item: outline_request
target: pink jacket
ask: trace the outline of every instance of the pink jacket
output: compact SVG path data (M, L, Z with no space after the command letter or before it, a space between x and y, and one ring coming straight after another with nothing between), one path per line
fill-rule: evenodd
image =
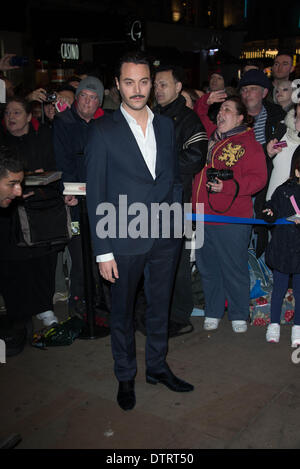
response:
M210 165L206 164L202 171L195 176L192 199L194 212L196 212L196 203L204 203L204 214L218 214L209 207L208 199L206 169L212 167L218 169L232 169L234 177L239 184L239 193L231 208L223 214L227 216L248 217L253 217L253 209L252 196L262 189L265 185L267 181L267 171L265 155L261 145L255 139L254 132L251 128L240 133L218 142L214 145ZM223 212L230 204L234 196L237 187L232 179L223 181L223 189L221 193L211 193L209 197L210 202L213 208Z

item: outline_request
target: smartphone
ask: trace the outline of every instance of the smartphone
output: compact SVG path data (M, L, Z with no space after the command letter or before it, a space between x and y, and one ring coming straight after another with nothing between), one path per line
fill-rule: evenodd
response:
M63 102L58 101L55 103L55 107L58 112L62 112L66 110L69 107L67 103L65 102L61 103Z
M285 141L281 141L273 145L273 148L283 148L287 147L287 142Z
M12 56L10 60L10 65L13 66L19 66L19 67L27 65L29 61L28 57L16 56Z

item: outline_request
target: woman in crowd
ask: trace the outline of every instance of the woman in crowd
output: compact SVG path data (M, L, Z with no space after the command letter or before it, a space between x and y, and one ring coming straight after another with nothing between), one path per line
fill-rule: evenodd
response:
M15 207L14 204L0 214L0 256L2 273L1 288L10 320L26 322L33 314L43 321L44 325L49 325L58 321L53 312L53 298L55 286L55 274L57 255L56 248L48 247L18 247L11 231L11 224L14 214ZM12 97L6 104L4 114L4 122L3 143L7 146L12 148L23 158L25 170L29 172L39 172L51 170L55 170L55 163L52 146L51 130L40 125L37 120L33 119L30 110L30 104L22 98ZM24 198L28 197L28 203L35 200L39 197L39 189L24 188ZM56 193L56 182L51 188Z
M196 102L204 93L199 90L196 90L191 88L183 87L181 93L184 97L186 101L186 106L193 110Z
M204 213L211 215L222 214L233 217L253 217L252 195L264 187L267 177L267 173L264 153L260 144L256 142L253 130L249 128L249 120L246 109L238 96L224 98L217 117L217 126L210 125L208 152L206 165L201 172L196 175L193 188L193 207L197 214L197 203L204 203ZM228 302L228 316L231 321L234 332L245 332L247 328L247 321L249 314L249 293L250 285L248 267L248 247L252 225L234 224L205 223L204 228L204 246L196 250L196 263L202 278L205 301L205 317L204 326L205 330L212 330L217 328L224 313L225 300ZM215 177L208 179L207 170L216 169L219 174ZM226 169L226 174L222 173Z
M278 127L276 134L276 138L270 141L267 146L267 152L271 160L272 167L271 174L266 197L266 201L270 200L272 195L277 187L282 184L288 179L290 172L292 158L295 151L300 144L300 104L294 105L293 107L288 113L285 118L284 123Z
M280 105L286 112L291 111L289 110L293 108L294 104L292 100L292 93L293 91L292 86L292 82L289 80L288 80L281 82L275 89L275 95L276 103Z

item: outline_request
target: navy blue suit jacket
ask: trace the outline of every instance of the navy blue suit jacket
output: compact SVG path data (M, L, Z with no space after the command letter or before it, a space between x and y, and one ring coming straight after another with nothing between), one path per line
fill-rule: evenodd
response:
M110 252L114 254L129 255L143 254L149 250L155 241L152 237L132 239L130 237L124 238L119 236L119 195L126 195L128 206L137 202L143 203L150 209L151 203L164 203L182 202L182 186L180 178L178 160L175 144L174 124L170 119L156 114L153 121L157 149L156 164L156 179L153 178L147 166L134 136L122 113L119 109L113 113L104 115L101 119L94 122L89 131L88 142L85 153L87 173L87 202L94 253L98 255ZM116 236L110 236L104 239L99 239L96 232L96 226L100 219L106 215L96 215L98 204L107 203L112 204L116 211ZM136 216L128 216L127 227L130 222Z

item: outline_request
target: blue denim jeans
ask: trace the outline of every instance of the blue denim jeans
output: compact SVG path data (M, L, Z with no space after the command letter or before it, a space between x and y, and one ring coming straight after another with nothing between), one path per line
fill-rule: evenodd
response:
M206 225L204 229L204 246L196 251L196 264L202 278L203 287L205 299L205 317L222 318L224 313L225 301L228 300L228 316L229 320L247 320L249 315L249 297L250 283L248 267L248 248L251 230L251 225Z
M289 278L289 274L284 273L274 270L273 271L273 288L271 302L271 322L280 324L280 320L283 300L288 288ZM295 300L294 325L300 325L300 274L293 274L293 293Z

